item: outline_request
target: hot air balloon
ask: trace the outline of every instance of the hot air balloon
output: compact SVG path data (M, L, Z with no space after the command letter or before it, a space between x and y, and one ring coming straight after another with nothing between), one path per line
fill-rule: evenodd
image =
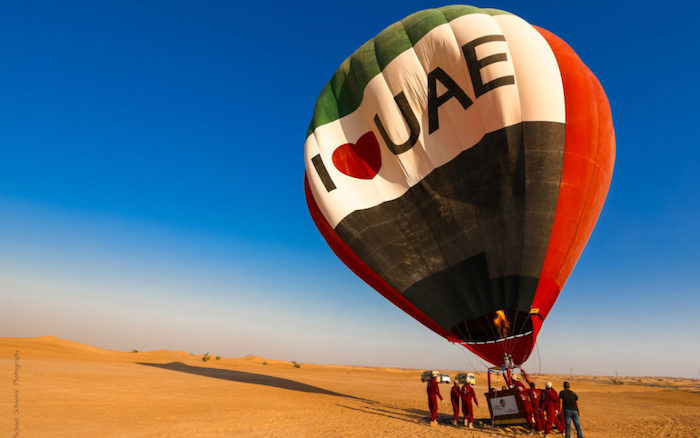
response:
M305 195L312 219L334 253L359 277L422 324L450 341L459 343L495 366L508 358L517 366L529 358L541 328L584 247L603 206L611 178L614 159L614 135L609 105L600 83L569 46L553 34L505 11L464 6L451 6L418 12L392 25L361 46L338 69L318 96L305 144Z

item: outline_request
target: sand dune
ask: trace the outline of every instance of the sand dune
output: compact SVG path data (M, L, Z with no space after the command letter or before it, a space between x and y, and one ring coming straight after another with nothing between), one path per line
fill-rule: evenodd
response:
M450 425L449 385L440 385L446 400L440 404L440 426L430 428L427 422L428 413L424 385L419 380L419 370L304 364L297 369L289 362L250 356L234 359L213 357L204 363L202 356L180 351L122 352L106 350L52 337L0 339L0 436L53 437L221 437L233 436L316 437L511 436L527 435L522 427L496 428L485 426L471 431ZM700 437L700 384L699 380L656 377L634 378L620 377L620 385L605 377L541 375L533 377L538 384L550 379L559 390L563 380L569 380L581 399L581 416L585 437ZM484 373L477 373L477 388L481 404L477 411L477 418L489 417L483 394L486 380Z

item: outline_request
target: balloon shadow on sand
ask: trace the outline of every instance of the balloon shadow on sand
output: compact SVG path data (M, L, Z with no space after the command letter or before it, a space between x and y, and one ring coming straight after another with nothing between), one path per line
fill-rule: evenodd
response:
M357 397L328 390L289 379L266 375L220 368L202 367L188 365L180 362L160 363L153 363L137 362L137 364L147 366L159 368L202 376L237 382L261 385L296 391L341 397L369 402L373 401Z
M337 406L350 410L361 412L368 414L380 416L403 421L414 424L425 418L430 419L430 413L426 411L419 411L426 415L422 415L416 416L413 409L404 409L388 405L376 403L378 404L356 407L341 404L337 404Z

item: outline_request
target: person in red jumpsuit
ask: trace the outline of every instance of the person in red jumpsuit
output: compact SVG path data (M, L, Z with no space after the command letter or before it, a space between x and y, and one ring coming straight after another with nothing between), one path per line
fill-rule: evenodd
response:
M461 393L461 389L456 380L453 382L453 386L451 390L451 402L453 410L453 424L456 425L459 417L459 413Z
M441 401L443 400L439 388L437 378L434 374L428 382L427 387L428 403L431 414L431 418L430 425L437 425L437 400L438 396Z
M519 387L525 390L527 389L524 383L514 378L513 381L513 387Z
M543 427L543 420L542 416L541 409L542 390L536 388L534 382L530 382L530 388L525 391L527 391L531 401L536 428L538 432L542 431Z
M545 435L549 434L553 425L560 431L564 430L557 412L560 403L558 394L552 387L552 383L547 381L545 390L542 399L542 408L546 414Z
M531 430L535 428L535 425L533 421L532 403L528 394L523 388L522 386L516 386L518 391L517 395L520 399L522 403L521 402L524 412L524 416L527 422L529 429Z
M462 407L464 418L465 426L473 429L473 416L474 410L472 406L472 399L478 407L478 401L474 390L470 383L466 382L462 387L461 391Z

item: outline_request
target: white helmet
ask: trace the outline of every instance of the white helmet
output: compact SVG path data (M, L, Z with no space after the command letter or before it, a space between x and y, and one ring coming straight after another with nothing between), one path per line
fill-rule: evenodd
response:
M552 388L552 382L548 381L545 385L546 389L548 389Z

